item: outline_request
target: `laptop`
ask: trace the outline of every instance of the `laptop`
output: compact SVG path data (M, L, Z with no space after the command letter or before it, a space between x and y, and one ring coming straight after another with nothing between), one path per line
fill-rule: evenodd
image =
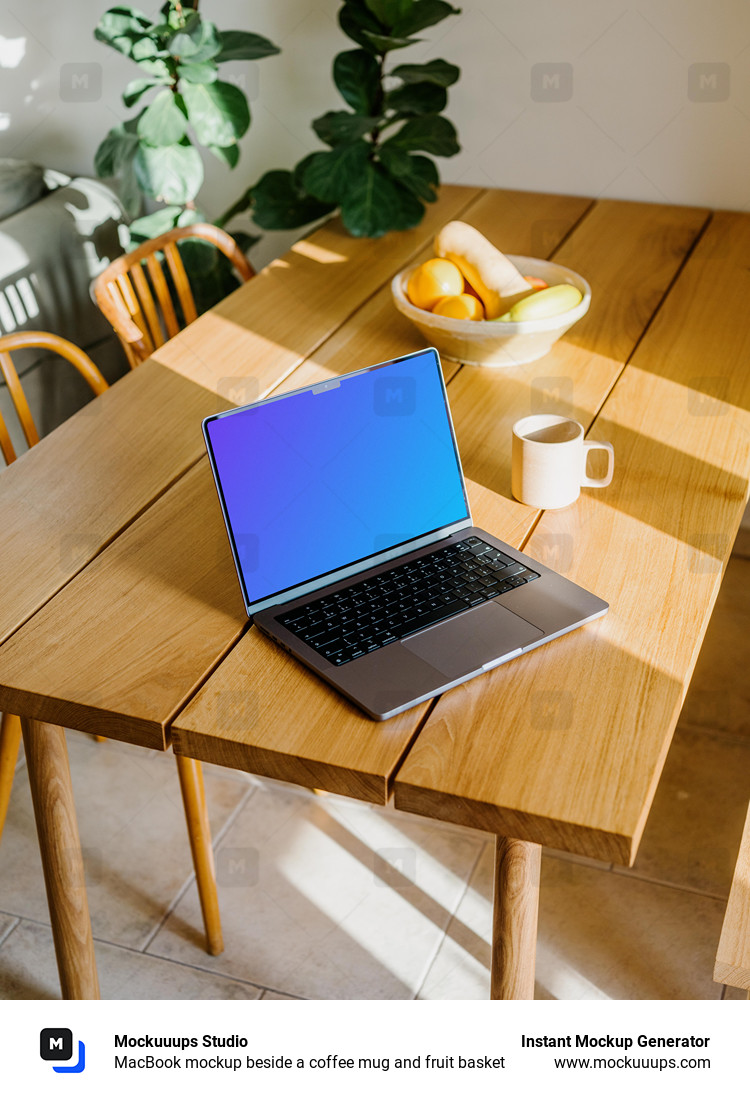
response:
M430 348L204 419L203 432L247 612L255 626L376 720L389 718L606 613L608 604L472 523L438 352Z

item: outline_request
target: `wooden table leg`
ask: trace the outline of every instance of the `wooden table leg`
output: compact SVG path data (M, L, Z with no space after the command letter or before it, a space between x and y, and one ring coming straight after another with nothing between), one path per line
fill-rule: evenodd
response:
M17 760L21 736L20 720L15 715L4 713L0 719L0 840L3 832Z
M34 808L62 994L64 999L99 999L99 990L80 842L64 730L60 727L31 719L21 718L29 780Z
M541 849L538 844L497 836L496 847L493 930L491 972L491 999L534 999L535 966Z
M222 954L224 947L219 908L209 821L201 765L198 760L176 755L177 766L186 818L199 896L206 934L208 952L213 955Z

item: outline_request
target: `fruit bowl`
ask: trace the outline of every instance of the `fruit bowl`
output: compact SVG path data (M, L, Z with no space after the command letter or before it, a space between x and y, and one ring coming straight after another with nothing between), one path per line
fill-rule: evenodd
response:
M570 269L550 261L521 256L508 255L510 259L524 276L542 277L550 286L566 283L577 287L583 295L582 301L572 309L554 316L533 321L513 322L459 320L435 314L413 306L406 296L407 281L417 264L397 274L392 280L391 287L395 307L413 322L428 342L438 350L443 357L471 365L504 367L531 362L543 357L563 334L588 311L591 298L591 288L584 278Z

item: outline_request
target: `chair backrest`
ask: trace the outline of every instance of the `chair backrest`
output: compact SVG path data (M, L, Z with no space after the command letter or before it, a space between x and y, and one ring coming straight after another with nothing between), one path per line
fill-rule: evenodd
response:
M179 333L180 327L165 274L157 254L163 253L179 303L184 324L189 324L197 315L192 291L176 241L194 238L209 241L231 261L243 281L248 281L255 273L231 235L213 225L198 223L189 226L175 228L160 236L144 243L131 252L117 258L99 275L94 284L94 293L98 305L113 327L124 348L131 367L138 365L167 340Z
M52 333L37 331L23 331L0 337L0 371L5 381L27 443L30 447L39 442L39 436L17 372L9 353L26 348L45 348L64 358L74 365L97 395L108 389L108 384L88 355L71 342ZM5 422L0 412L0 451L8 465L17 457Z

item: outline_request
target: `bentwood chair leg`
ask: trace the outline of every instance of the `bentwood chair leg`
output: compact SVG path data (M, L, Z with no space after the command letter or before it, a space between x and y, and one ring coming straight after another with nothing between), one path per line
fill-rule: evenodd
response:
M11 714L3 713L0 719L0 840L4 828L21 738L21 725L18 717Z
M61 727L22 717L23 737L54 941L63 999L99 999L99 990L80 842L64 731Z
M199 761L176 755L177 766L200 902L204 921L208 952L212 955L221 954L224 950L209 821L205 797L202 769Z
M541 848L538 844L496 836L496 849L493 930L491 973L491 999L534 999L534 990Z

